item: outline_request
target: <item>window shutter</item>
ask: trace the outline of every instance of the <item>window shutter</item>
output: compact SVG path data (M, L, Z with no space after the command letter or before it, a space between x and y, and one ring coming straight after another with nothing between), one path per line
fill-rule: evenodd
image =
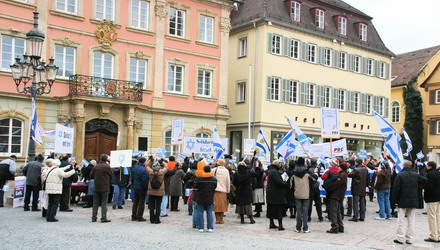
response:
M334 108L338 108L339 93L339 89L335 88L334 88L332 92L332 107Z
M348 70L353 71L354 71L354 56L351 54L349 54L348 59Z
M363 93L359 96L361 96L360 113L366 113L367 109L366 100L366 94Z
M363 74L367 74L368 72L368 58L362 57L362 72Z
M430 135L436 135L437 133L437 121L435 120L430 120L429 123L429 127Z
M379 77L380 73L379 75L380 71L379 66L379 61L375 60L374 62L375 66L374 69L376 78L377 77Z
M435 101L436 95L436 90L430 90L429 93L429 104L431 105L435 105L435 103L436 99Z
M268 41L267 48L267 52L271 53L272 51L272 45L273 33L268 33L268 39L267 43Z
M308 43L304 42L301 42L301 60L306 61L307 61L307 57Z
M267 93L266 98L267 100L271 100L271 86L272 78L273 77L269 76L267 78L267 86L266 93L267 91L266 95Z
M289 56L290 48L290 41L288 40L291 40L287 37L283 37L283 56Z
M322 107L322 102L323 104L322 100L323 86L317 85L319 86L315 86L316 90L316 106L318 107Z
M390 66L388 63L385 63L385 79L388 80L390 79L389 74L390 74L389 70Z
M280 101L283 102L287 102L288 98L286 98L286 93L288 92L287 89L287 81L289 80L285 79L282 79L282 85L280 89Z
M346 91L347 101L346 107L346 111L347 111L351 112L352 110L352 93L354 92L350 91Z
M306 83L302 82L298 83L300 84L300 98L299 102L301 105L305 105L306 101Z
M388 98L384 98L384 118L388 118L389 112L389 100Z
M339 60L340 52L339 51L334 50L333 59L333 67L337 68L341 66L339 64Z
M320 64L324 64L324 58L325 60L324 53L325 48L321 46L319 46L319 62Z
M379 97L377 96L373 96L373 101L374 99L373 106L373 110L377 112L378 113L380 113L378 107L379 109ZM382 113L381 115L383 115Z

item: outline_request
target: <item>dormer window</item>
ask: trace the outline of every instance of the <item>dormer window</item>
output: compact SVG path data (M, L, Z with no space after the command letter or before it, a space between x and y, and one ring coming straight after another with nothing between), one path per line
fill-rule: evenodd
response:
M369 27L365 24L361 23L359 25L359 37L361 41L365 41L366 43L367 39L367 27Z
M315 25L319 28L324 29L324 11L319 9L316 9L315 12Z
M347 35L347 19L344 17L338 17L338 33L341 35L345 35L343 36Z
M293 1L291 3L291 17L293 21L300 22L300 12L301 6L299 2Z

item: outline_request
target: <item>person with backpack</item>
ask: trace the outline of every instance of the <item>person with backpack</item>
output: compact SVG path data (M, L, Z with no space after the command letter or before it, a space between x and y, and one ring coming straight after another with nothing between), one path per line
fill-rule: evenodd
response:
M147 164L147 171L149 175L148 190L147 195L148 193L149 199L148 205L150 212L150 222L153 224L161 224L160 217L162 198L165 196L164 178L168 170L166 163L162 167L158 160L153 162L150 157L150 161Z
M368 171L366 167L362 164L363 160L359 158L356 161L356 168L350 173L348 175L349 178L352 178L352 182L351 189L353 197L353 217L348 221L356 222L365 220L366 202L366 189L370 184L370 176Z

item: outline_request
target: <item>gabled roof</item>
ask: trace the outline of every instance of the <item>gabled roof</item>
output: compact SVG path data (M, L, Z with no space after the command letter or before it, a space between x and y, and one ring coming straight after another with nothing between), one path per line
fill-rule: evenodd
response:
M392 79L396 77L391 83L392 87L404 85L408 83L414 75L417 75L431 59L433 57L440 51L440 45L436 46L400 54L395 57L392 62L392 74L391 72Z
M292 20L285 2L291 0L246 0L237 11L233 11L231 17L232 32L246 26L258 21L265 21L304 32L330 39L335 39L348 45L355 46L378 53L389 56L395 56L384 44L374 26L371 22L372 18L359 10L340 0L301 0L301 22L296 22ZM325 9L325 26L324 30L317 28L310 10L315 7L319 7ZM339 35L336 24L332 18L339 15L347 17L347 36L343 36ZM355 24L360 22L368 24L368 41L364 42L360 40L357 30L355 28Z

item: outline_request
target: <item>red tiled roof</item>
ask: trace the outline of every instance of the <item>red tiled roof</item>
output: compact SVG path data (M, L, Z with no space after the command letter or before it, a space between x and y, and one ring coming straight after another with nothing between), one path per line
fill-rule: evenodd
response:
M409 52L397 55L392 61L392 74L391 72L392 79L396 77L391 83L391 87L407 84L409 80L421 70L429 61L440 49L440 45L432 47Z

